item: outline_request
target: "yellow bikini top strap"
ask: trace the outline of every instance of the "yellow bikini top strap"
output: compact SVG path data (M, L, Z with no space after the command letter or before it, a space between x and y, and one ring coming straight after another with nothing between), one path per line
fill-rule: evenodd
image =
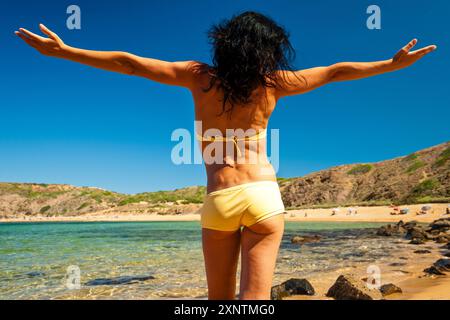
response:
M238 138L235 136L231 137L215 136L205 137L201 135L196 132L196 136L199 141L211 141L209 142L218 141L229 142L229 141L233 142L236 148L239 158L242 154L240 149L237 143L239 141L253 141L261 139L266 137L267 135L267 129L264 129L257 134L252 136L242 138Z
M236 136L229 137L217 136L211 136L205 137L196 132L196 136L198 140L203 141L231 141L258 140L266 137L267 135L267 129L264 129L255 135L241 138L237 138Z

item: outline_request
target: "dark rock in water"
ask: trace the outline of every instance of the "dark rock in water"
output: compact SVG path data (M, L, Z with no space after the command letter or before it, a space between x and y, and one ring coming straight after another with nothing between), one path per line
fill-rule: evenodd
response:
M427 229L426 232L428 233L432 236L438 236L441 232L440 230L436 229Z
M449 249L450 251L450 242L447 243L447 244L442 247L442 249Z
M297 236L293 236L291 239L291 243L295 244L299 243L302 243L303 239L303 237Z
M414 253L419 254L427 254L432 252L429 250L424 249L422 250L418 250L414 251Z
M412 228L417 226L418 222L416 221L410 221L408 222L404 224L403 223L403 228L405 228L407 230L413 229Z
M399 223L395 225L391 225L389 224L385 226L381 226L377 231L376 234L379 236L398 236L403 234L407 231L404 227L403 221L400 221Z
M272 287L271 292L271 300L282 300L283 297L294 295L314 295L315 291L309 281L305 279L290 279L277 286Z
M411 244L420 245L425 243L425 240L420 238L413 238L409 243Z
M377 230L376 235L381 236L392 236L394 233L391 225L386 225L388 226L382 226Z
M407 231L406 238L409 239L415 239L413 238L419 239L423 239L423 240L427 239L427 234L425 230L421 227L416 227L418 226L414 227L413 227Z
M398 287L391 283L383 285L380 287L380 291L384 297L385 296L390 295L396 293L402 293L402 289Z
M303 237L297 236L293 236L291 239L291 243L302 243L304 239Z
M84 284L88 286L109 285L120 285L131 284L148 280L152 279L156 279L152 276L119 276L121 277L109 278L100 278L89 281Z
M449 257L450 257L450 252L448 252L444 254L444 256Z
M321 237L317 235L313 235L315 236L295 236L291 238L291 243L295 244L299 244L315 242L319 242L321 239Z
M424 272L428 274L437 275L445 275L445 273L441 272L439 269L434 266L431 266L431 267L424 269Z
M368 289L366 285L363 281L355 279L352 275L340 275L331 288L328 291L326 295L327 297L331 297L337 300L369 300L380 299L382 298L381 293L377 290L373 290Z
M447 236L439 236L434 240L438 243L447 243L449 240Z
M445 273L450 271L450 259L439 259L430 267L424 270L425 273L437 275L445 275Z
M29 272L25 274L29 277L38 277L45 276L45 273L44 272L34 271L33 272Z
M394 262L394 263L389 264L389 266L404 266L407 264L405 263Z
M439 267L442 271L446 271L446 272L450 271L450 259L438 259L434 264L438 269Z
M431 223L429 226L432 229L437 229L443 232L444 231L450 230L450 218L441 218Z
M426 240L432 240L432 241L436 240L439 236L438 234L434 234L429 232L425 232L425 235L424 233Z

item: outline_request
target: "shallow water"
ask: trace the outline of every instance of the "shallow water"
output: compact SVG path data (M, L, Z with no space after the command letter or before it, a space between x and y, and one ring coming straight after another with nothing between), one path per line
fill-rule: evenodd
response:
M199 298L205 297L207 292L201 247L201 237L199 221L191 222L100 222L78 223L0 223L0 299L140 299ZM400 252L408 244L388 238L377 237L374 230L380 223L312 222L286 222L285 232L279 254L274 284L292 277L313 277L320 272L336 270L362 263L382 263L388 261L393 254ZM66 284L68 266L78 266L81 272L81 289L69 289ZM292 235L318 235L322 237L320 242L301 245L290 244ZM92 285L93 280L106 278L126 282L121 284ZM130 281L126 276L136 277L151 276L155 278L142 281Z

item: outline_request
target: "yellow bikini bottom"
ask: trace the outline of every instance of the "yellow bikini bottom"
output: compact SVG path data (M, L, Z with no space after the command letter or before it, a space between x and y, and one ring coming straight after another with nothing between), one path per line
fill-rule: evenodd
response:
M281 196L278 183L273 181L259 181L255 182L247 183L211 192L205 196L203 206L200 211L201 215L201 224L203 228L225 231L236 231L242 226L250 226L256 223L273 216L285 212L285 208Z

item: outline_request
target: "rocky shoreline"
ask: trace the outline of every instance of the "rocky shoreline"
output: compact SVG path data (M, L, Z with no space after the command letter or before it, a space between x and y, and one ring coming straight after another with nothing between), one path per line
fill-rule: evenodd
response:
M440 218L427 225L421 224L416 221L405 222L400 221L395 224L389 224L381 227L376 230L376 236L381 237L391 237L395 239L407 240L410 245L419 247L431 242L439 246L439 252L441 257L430 266L423 269L416 278L442 279L446 277L450 271L450 222L450 218ZM401 299L403 291L400 285L395 283L383 283L377 279L377 275L360 278L355 274L350 272L339 275L336 280L325 293L325 298L340 300L375 300L386 299L390 296L396 294L396 299ZM289 298L294 298L302 299L302 297L308 296L313 299L318 297L315 289L308 279L292 278L272 287L271 299L278 300ZM296 235L291 238L291 243L300 245L320 241L320 237L308 235ZM430 249L417 249L413 253L423 255L431 255ZM450 299L450 290L447 290L445 298ZM393 262L391 266L396 265Z

